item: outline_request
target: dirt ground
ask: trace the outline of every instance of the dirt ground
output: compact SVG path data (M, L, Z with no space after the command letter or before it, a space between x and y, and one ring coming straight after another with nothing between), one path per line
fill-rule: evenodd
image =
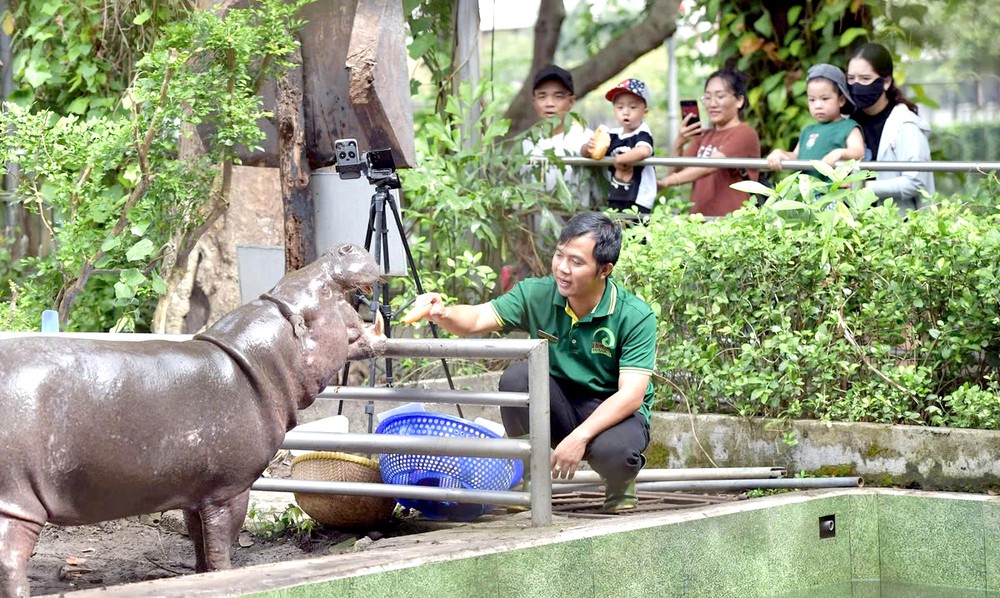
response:
M86 526L62 527L48 525L44 528L29 564L29 574L32 596L56 594L194 573L195 559L193 546L184 529L183 516L179 510L161 514L145 515ZM314 528L309 538L303 541L288 533L272 540L245 532L234 546L232 561L234 567L243 567L359 550L373 546L382 538L423 532L434 527L434 523L404 519L392 520L372 530L339 530ZM279 501L256 505L260 512L281 514L284 505L293 501L293 494L286 494ZM287 461L274 465L270 471L277 477L287 477Z

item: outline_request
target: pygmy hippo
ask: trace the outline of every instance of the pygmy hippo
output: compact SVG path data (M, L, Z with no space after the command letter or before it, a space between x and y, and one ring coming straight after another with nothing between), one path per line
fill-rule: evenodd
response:
M296 421L296 410L308 407L346 361L380 356L386 345L381 318L368 327L348 303L350 294L377 281L380 269L365 250L355 245L340 245L311 264L282 278L270 292L225 316L206 331L185 342L93 340L54 336L0 340L0 452L0 596L28 596L27 564L43 524L79 525L171 509L183 509L199 572L230 568L230 548L246 516L250 486L260 476Z

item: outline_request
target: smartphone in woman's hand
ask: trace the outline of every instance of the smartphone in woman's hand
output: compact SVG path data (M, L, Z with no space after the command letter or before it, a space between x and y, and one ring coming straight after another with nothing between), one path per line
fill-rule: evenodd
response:
M682 122L686 125L693 123L695 121L700 120L700 116L698 104L696 100L681 100L680 103Z

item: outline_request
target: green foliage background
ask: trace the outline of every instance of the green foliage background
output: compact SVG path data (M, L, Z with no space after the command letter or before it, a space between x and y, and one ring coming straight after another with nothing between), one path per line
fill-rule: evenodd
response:
M995 427L1000 408L995 392L1000 344L1000 284L997 267L1000 245L995 197L1000 188L995 175L981 182L978 197L944 200L902 219L893 206L874 207L871 192L838 187L864 177L847 167L829 171L834 186L806 176L788 177L773 190L756 189L770 197L762 208L750 207L727 218L704 222L699 217L665 216L636 231L646 244L628 243L616 272L659 310L658 364L667 379L657 387L665 407L758 416L795 417L872 422Z
M14 261L0 261L0 273L13 284L0 291L0 299L28 315L10 319L13 326L38 317L42 309L59 308L62 327L79 330L146 327L150 307L167 289L166 279L178 252L222 204L228 170L238 145L254 147L264 138L257 121L266 116L257 93L259 81L285 67L284 58L297 46L292 34L300 24L294 16L302 2L263 0L249 9L231 10L224 19L210 11L195 11L156 32L156 40L133 66L131 81L111 80L115 60L96 61L85 52L87 40L95 40L93 14L102 4L94 1L80 13L59 2L24 3L19 9L32 15L18 35L25 44L17 55L23 67L22 96L31 99L27 108L10 103L0 115L0 126L8 133L0 138L0 162L18 167L18 201L37 215L53 239L51 252ZM203 137L205 151L197 155L180 156L180 141L202 122L213 126ZM59 41L40 33L53 23L68 28ZM69 55L59 69L42 54ZM132 18L135 23L153 18L145 11ZM77 300L85 307L77 313L72 309Z

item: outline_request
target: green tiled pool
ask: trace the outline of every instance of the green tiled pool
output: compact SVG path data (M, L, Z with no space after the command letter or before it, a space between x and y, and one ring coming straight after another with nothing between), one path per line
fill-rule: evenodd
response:
M671 598L840 598L1000 598L1000 499L988 496L868 488L793 493L690 510L630 515L596 521L560 518L551 527L531 528L526 514L482 520L422 534L382 540L367 551L100 589L100 597L148 595L167 597L199 595L289 597L335 596L365 598L592 597L661 596ZM820 521L834 520L832 530Z
M612 521L594 534L490 554L355 577L264 594L268 596L421 596L609 596L731 597L830 598L920 597L953 598L1000 596L1000 501L987 496L867 489L818 493L798 493L675 515L674 520L635 526L639 522L623 516L617 531ZM820 518L834 516L834 534L820 538Z

